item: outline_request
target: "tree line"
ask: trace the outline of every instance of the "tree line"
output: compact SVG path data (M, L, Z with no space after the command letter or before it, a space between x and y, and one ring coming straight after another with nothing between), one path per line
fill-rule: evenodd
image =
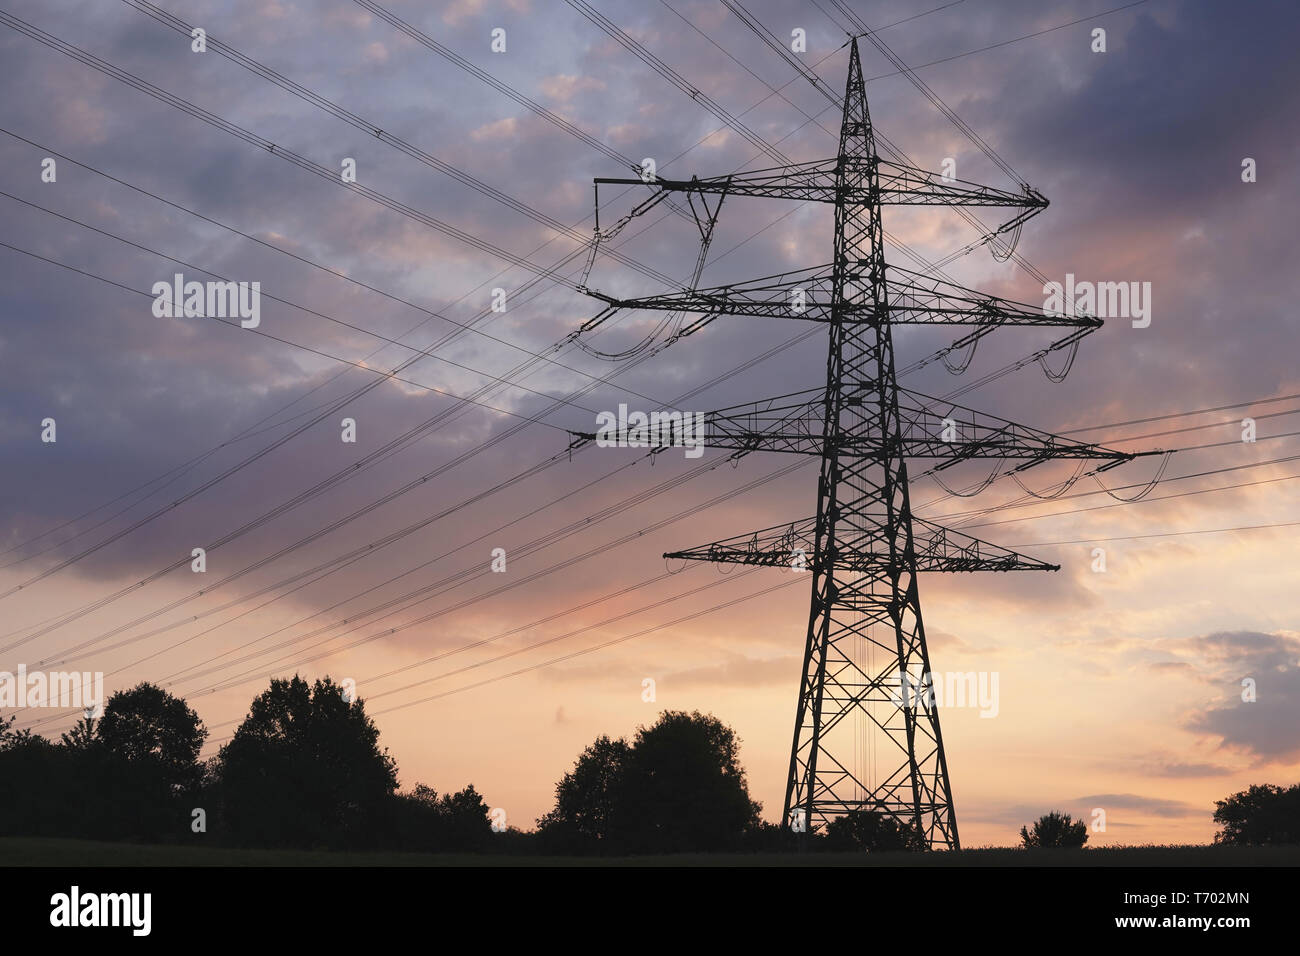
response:
M714 716L668 710L628 739L601 736L585 749L556 785L554 806L528 832L493 825L488 804L472 785L442 795L424 783L399 791L396 760L379 744L379 732L363 706L327 676L311 684L297 676L275 681L256 697L231 739L206 761L198 759L209 732L187 702L148 682L111 695L98 719L86 715L56 741L13 727L14 719L0 714L0 835L175 843L205 841L237 847L567 855L615 855L688 852L901 851L925 849L922 834L883 813L858 809L804 834L761 820L761 805L750 797L737 734ZM1216 803L1217 843L1300 843L1300 787L1264 786L1254 787ZM1054 811L1020 831L1023 847L1082 847L1088 838L1086 824Z

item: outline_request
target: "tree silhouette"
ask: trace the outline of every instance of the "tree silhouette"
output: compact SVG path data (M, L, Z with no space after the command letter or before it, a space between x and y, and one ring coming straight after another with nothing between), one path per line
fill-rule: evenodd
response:
M1073 821L1071 815L1054 811L1040 817L1033 825L1032 832L1022 825L1020 832L1023 847L1028 848L1058 847L1063 848L1082 848L1088 838L1087 827L1084 821Z
M444 846L450 850L481 850L492 837L491 826L487 816L489 809L483 798L471 784L456 794L444 794L439 803L439 813L444 829Z
M96 720L92 717L82 716L70 730L61 734L60 739L63 746L73 750L87 751L100 744L96 731Z
M712 715L665 711L653 726L639 728L632 745L623 802L629 812L620 814L616 822L626 844L635 852L677 852L737 848L745 833L759 822L760 804L750 799L745 775L738 758L740 741L733 731Z
M488 818L489 808L472 784L458 793L439 796L434 789L418 783L411 793L398 794L394 800L394 813L389 836L394 846L400 849L427 852L471 852L485 850L493 836Z
M827 826L824 847L833 851L861 851L870 852L912 850L921 850L925 848L925 838L914 826L903 826L895 818L870 809L855 809L831 821Z
M30 733L11 738L16 772L21 772L27 797L10 803L10 810L36 832L104 839L174 839L184 831L184 802L199 786L201 770L196 758L207 733L197 715L184 701L151 684L143 683L132 689L115 693L105 704L103 719L82 718L54 744Z
M566 773L556 787L556 807L538 821L539 829L547 833L553 841L568 845L569 849L593 849L599 851L609 848L612 835L611 828L631 751L629 744L622 738L615 740L603 734L580 755L572 771Z
M87 806L86 795L95 783L83 773L83 762L76 760L73 752L58 746L29 730L12 731L12 720L0 719L0 833L19 836L97 836L97 813L104 811L103 802Z
M253 845L332 846L358 846L370 840L397 787L396 765L389 753L378 746L378 731L359 700L349 704L338 686L327 677L310 686L298 675L290 680L272 680L270 688L253 701L248 715L219 754L218 771L225 822L235 840Z
M1215 844L1238 845L1250 845L1293 844L1300 843L1300 784L1285 788L1275 785L1255 785L1215 803L1214 821L1222 827L1214 837Z
M193 789L203 774L197 757L208 734L199 717L183 700L150 683L141 683L134 688L112 694L105 705L103 715L94 729L95 735L114 755L137 767L150 766L174 792Z
M577 840L568 849L639 853L669 853L739 848L746 834L758 826L760 805L750 799L744 773L738 761L739 740L731 729L709 714L664 711L653 726L639 728L632 743L602 737L587 749L557 786L557 806L538 822L545 839Z

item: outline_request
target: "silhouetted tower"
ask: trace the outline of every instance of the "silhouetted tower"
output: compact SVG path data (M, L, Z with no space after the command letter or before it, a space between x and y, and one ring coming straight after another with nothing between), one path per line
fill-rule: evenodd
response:
M1038 310L885 264L880 210L883 204L1003 206L1024 210L997 231L1014 229L1048 204L1033 188L1013 193L948 179L877 156L855 38L853 42L836 159L688 181L651 180L660 191L637 212L673 191L689 195L706 247L723 197L758 196L830 203L834 206L834 260L828 265L746 282L647 298L619 299L586 288L608 306L574 333L575 339L622 309L654 309L704 315L672 336L675 342L721 315L766 316L824 322L830 334L825 387L708 413L705 444L742 453L773 451L821 456L816 516L664 556L801 569L811 572L812 594L784 808L787 825L806 832L852 810L871 809L919 831L928 847L960 847L938 710L927 680L931 670L917 586L917 572L1058 569L914 516L910 508L907 459L941 459L932 472L971 458L1016 460L1015 472L1058 457L1098 460L1102 471L1137 455L1064 439L897 386L891 326L902 323L976 326L979 334L1007 325L1072 327L1079 338L1102 324L1093 317L1044 315ZM620 436L643 445L679 444L680 435L652 435L644 430ZM601 179L598 183L640 183L639 179ZM703 200L709 193L719 197L711 210Z

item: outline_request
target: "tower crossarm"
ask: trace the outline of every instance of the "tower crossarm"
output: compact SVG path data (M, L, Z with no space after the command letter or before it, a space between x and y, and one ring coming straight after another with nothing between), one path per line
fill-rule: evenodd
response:
M887 266L887 294L889 306L889 321L894 324L944 324L1072 327L1094 329L1103 325L1102 319L1082 314L1071 315L1053 314L1027 304L987 294L896 266Z
M825 322L831 320L832 282L832 265L822 265L741 282L644 297L617 298L589 288L586 294L606 302L611 309L637 309L805 319ZM593 326L588 322L582 327L584 331Z
M572 432L576 439L621 447L664 448L683 446L700 446L737 452L736 456L753 451L767 451L814 455L821 455L824 448L823 429L824 389L813 389L708 412L655 412L638 421L616 422L616 426L595 432Z
M816 550L816 519L811 517L700 546L664 554L665 558L773 567L798 571L808 570L815 565L851 572L890 570L893 562L908 560L905 556L891 556L887 543L867 535L847 541L840 540L830 552L819 554ZM1033 570L1040 571L1059 571L1059 565L1048 564L920 518L913 516L916 571L954 572Z
M1101 461L1112 467L1146 455L1164 454L1164 451L1125 452L1094 443L1079 442L1038 429L899 387L900 440L905 454L913 458L937 458L945 460L934 470L941 470L965 459L990 458L1023 460L1031 464L1058 458Z
M1047 206L1049 201L1040 193L1025 184L1022 192L1013 192L956 179L871 156L878 170L879 190L875 196L866 185L846 188L843 182L837 182L837 159L828 159L711 177L696 177L689 180L626 178L596 178L597 183L640 185L648 183L665 191L707 193L725 193L730 195L834 203L842 196L845 202L854 204L933 205L1020 208L1033 214Z
M1049 202L1041 193L1026 184L1022 186L1022 192L1015 193L957 179L903 164L876 158L878 172L881 204L898 205L990 206L1020 208L1034 214L1048 206ZM1019 216L1018 220L1023 221L1028 216Z
M741 282L644 297L618 298L589 288L586 293L608 304L604 311L581 327L580 332L590 331L619 309L636 309L782 318L828 322L833 320L833 266L827 264ZM887 320L892 324L976 326L1008 326L1097 328L1102 320L1084 315L1053 314L1026 304L994 296L893 266L888 266ZM848 325L879 322L870 300L838 302L834 318ZM865 281L865 277L848 274L846 281Z
M573 432L575 438L611 446L641 448L699 447L743 453L762 451L820 456L828 453L828 442L833 444L835 453L850 458L877 458L893 451L874 431L840 432L829 440L824 432L825 390L812 389L707 412L654 412L639 420L614 421L601 432ZM1146 455L1165 454L1161 451L1126 452L1093 443L1081 442L906 389L899 388L899 451L908 459L943 459L932 471L940 471L968 459L1001 459L1023 462L1017 471L1057 458L1102 462L1101 471ZM872 382L851 386L844 400L849 408L870 401Z

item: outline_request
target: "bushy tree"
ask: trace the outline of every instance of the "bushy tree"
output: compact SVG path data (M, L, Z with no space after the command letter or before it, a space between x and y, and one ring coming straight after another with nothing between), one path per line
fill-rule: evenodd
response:
M95 718L88 716L82 716L70 730L61 734L60 739L63 746L76 751L88 751L99 745L100 741L96 732L97 724Z
M394 799L395 809L390 837L395 848L423 852L474 852L486 850L494 836L488 817L489 809L483 798L471 784L458 793L438 795L434 789L418 783L412 792L396 795Z
M52 743L29 729L16 732L12 729L13 719L0 719L0 833L15 836L65 836L82 835L69 829L75 822L65 813L73 779L67 762Z
M1215 834L1215 843L1231 845L1263 845L1300 843L1300 784L1285 788L1277 785L1266 784L1252 786L1215 803L1214 821L1222 828Z
M78 766L79 783L88 800L79 812L90 820L98 835L111 839L134 838L160 840L178 839L188 832L188 804L197 791L203 774L198 755L208 734L196 712L183 700L150 683L142 683L131 689L111 694L98 721L84 717L62 741Z
M224 821L234 841L258 846L349 847L364 845L372 839L397 788L396 765L389 753L378 745L379 732L364 710L363 701L350 702L328 677L309 685L297 675L290 680L272 680L270 688L254 700L246 718L220 752L217 766Z
M624 842L634 852L680 852L737 848L745 832L759 822L760 805L749 797L745 773L739 762L740 741L733 731L714 716L665 710L653 726L639 728L632 744L628 772L626 799L629 810L616 821Z
M116 756L136 765L148 765L154 768L169 787L177 791L189 790L196 786L202 775L198 755L208 734L196 712L181 699L150 683L141 683L134 688L112 694L105 705L102 717L94 727L95 736Z
M760 805L750 799L745 776L738 759L740 741L732 730L709 714L664 711L653 726L639 728L631 743L602 737L583 752L573 770L558 783L556 807L538 822L544 841L567 843L567 849L635 853L670 853L741 848L744 837L758 826Z
M921 850L925 848L924 836L912 825L903 825L895 818L871 809L855 809L831 821L827 826L823 848L832 851L856 851L873 852L911 850Z
M207 734L196 714L181 700L150 684L141 684L133 689L116 693L106 702L102 720L83 717L55 743L27 730L14 734L11 720L0 720L0 825L5 832L109 840L173 840L188 832L188 801L200 784L201 769L196 757Z
M1088 838L1087 827L1084 821L1073 821L1071 815L1054 811L1044 815L1032 825L1032 831L1022 826L1020 833L1023 847L1028 848L1058 847L1063 848L1082 848Z
M538 821L539 829L545 832L548 840L559 848L574 851L592 850L599 852L610 849L617 806L625 795L621 793L632 747L622 738L615 740L603 734L581 754L572 771L565 774L556 787L556 806Z

